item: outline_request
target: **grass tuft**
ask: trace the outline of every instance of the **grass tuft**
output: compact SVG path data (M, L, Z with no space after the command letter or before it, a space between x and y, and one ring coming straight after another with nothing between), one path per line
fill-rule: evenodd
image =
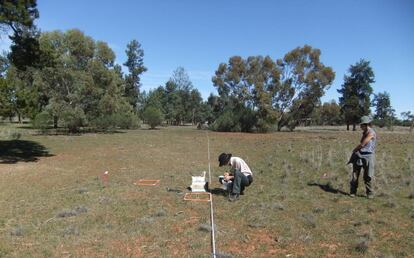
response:
M414 199L414 192L411 192L408 197L410 199Z
M156 217L163 217L167 215L167 212L163 209L161 209L157 211L154 215Z
M271 203L270 205L266 205L266 208L269 208L273 210L278 210L282 211L286 209L284 207L281 203L277 202L273 202L275 203Z
M79 190L78 188L78 193L81 194L87 193L88 191L88 189L86 188L80 188Z
M66 237L64 236L69 236L73 235L74 236L79 236L80 233L79 232L78 228L76 226L71 225L67 227L66 227L63 232L63 236Z
M71 210L67 209L60 212L55 216L59 218L64 218L69 217L76 216L83 213L87 213L88 210L87 209L85 206L79 206Z
M312 212L316 214L322 213L326 210L325 209L321 207L317 207L313 209Z
M112 200L110 200L112 199L106 196L102 196L98 198L98 202L101 204L110 204Z
M369 243L368 239L362 238L356 243L355 248L355 250L360 253L365 253L367 252L369 247Z
M211 226L208 224L200 224L198 228L199 231L206 232L211 232L212 230Z
M394 201L390 200L388 200L383 206L387 208L396 208L397 206L397 205Z
M233 258L233 256L229 254L222 252L218 253L216 253L216 257L219 258Z
M20 237L24 235L24 231L22 227L22 225L21 227L20 225L15 227L10 231L10 235L12 236L16 236Z
M315 217L313 215L305 213L306 214L302 214L301 216L306 226L310 227L311 228L316 228L317 224L316 223Z

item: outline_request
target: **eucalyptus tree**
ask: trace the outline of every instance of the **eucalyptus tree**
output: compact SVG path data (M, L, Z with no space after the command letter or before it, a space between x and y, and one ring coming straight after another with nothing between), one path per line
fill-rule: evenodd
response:
M213 83L217 90L224 107L222 114L226 113L229 118L239 120L239 126L241 130L249 130L254 126L260 131L268 131L276 124L279 131L284 125L293 130L300 119L310 116L315 106L319 104L321 97L334 79L335 74L331 68L324 65L320 60L320 50L306 45L295 49L286 54L283 59L274 62L270 57L252 56L245 59L239 56L230 57L228 64L221 63L212 79ZM234 113L231 117L225 111L227 110ZM245 128L241 128L243 124L251 124ZM236 127L238 123L233 123Z
M233 125L240 127L240 130L249 131L255 126L262 131L267 131L272 123L274 123L276 117L276 113L272 106L272 98L277 86L280 74L274 61L269 57L256 56L248 57L246 60L239 56L232 56L226 65L225 63L220 64L212 79L214 85L217 89L220 99L216 101L211 96L210 102L215 101L216 108L222 109L222 114L230 114L226 111L234 111L236 115L230 118L240 120ZM247 119L252 122L248 126L244 127L247 121L240 121L247 116L254 117L254 119Z
M324 65L320 60L321 51L306 44L304 47L299 47L289 52L281 59L277 60L277 64L280 70L281 76L273 97L273 104L278 112L278 130L285 126L292 130L296 127L301 119L309 117L316 106L320 103L320 99L332 83L335 77L335 74L332 68Z
M133 119L133 110L131 106L123 96L125 85L119 69L114 66L115 54L105 42L95 41L81 31L74 29L63 33L58 31L43 33L40 39L41 50L48 57L43 68L39 70L40 75L35 84L40 85L48 100L45 109L54 117L54 126L57 127L60 120L64 126L74 130L83 125L96 125L104 128L109 126L116 127L122 119L122 127L129 127L125 120Z

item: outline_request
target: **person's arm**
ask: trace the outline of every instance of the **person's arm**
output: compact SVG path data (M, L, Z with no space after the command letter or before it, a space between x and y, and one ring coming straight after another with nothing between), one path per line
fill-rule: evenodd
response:
M374 136L374 134L370 132L362 141L361 143L354 148L353 153L357 152L358 151L364 147Z
M225 174L224 172L224 179L227 181L231 180L235 177L233 175L226 172Z

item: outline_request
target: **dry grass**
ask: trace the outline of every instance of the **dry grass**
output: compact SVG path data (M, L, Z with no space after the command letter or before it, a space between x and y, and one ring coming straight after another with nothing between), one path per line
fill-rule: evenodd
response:
M0 154L0 257L41 257L45 256L70 257L210 257L210 237L209 204L185 202L182 197L191 182L191 174L196 175L208 169L206 132L196 130L192 127L173 127L156 130L144 130L126 131L109 134L97 134L45 136L33 135L30 129L18 128L23 132L20 140L42 148L48 153L27 152L35 159L11 159ZM238 202L231 203L221 194L214 195L217 250L225 257L277 257L289 255L296 257L353 257L362 255L367 257L408 256L413 254L414 228L412 201L409 197L414 191L414 138L405 132L379 134L376 174L376 199L370 200L364 198L362 178L357 198L352 199L347 196L350 167L345 166L349 153L360 138L360 132L318 129L318 131L287 132L267 134L218 133L209 132L212 161L212 188L219 187L217 177L225 171L217 167L216 156L224 151L243 157L255 171L255 181ZM139 179L160 179L160 186L137 186L132 183ZM105 171L109 171L109 182L104 185L101 175ZM18 151L2 150L2 153L17 155Z

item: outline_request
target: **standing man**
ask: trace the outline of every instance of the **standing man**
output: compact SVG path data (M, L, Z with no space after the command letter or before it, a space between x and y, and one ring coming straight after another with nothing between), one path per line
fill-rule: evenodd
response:
M238 157L232 157L232 154L228 153L229 154L223 153L218 156L219 166L221 167L225 165L230 165L230 173L224 173L224 180L228 181L232 180L232 187L230 188L229 201L235 201L239 199L239 194L243 195L243 192L246 186L249 186L253 181L253 174L251 170L244 160Z
M372 180L374 176L375 154L376 139L377 139L375 131L371 128L371 124L372 120L369 116L362 116L360 126L363 132L360 144L355 147L350 161L353 165L353 169L352 178L350 184L350 196L355 197L357 191L358 185L358 180L362 167L364 171L363 177L366 189L367 198L372 199L374 195L373 194Z

